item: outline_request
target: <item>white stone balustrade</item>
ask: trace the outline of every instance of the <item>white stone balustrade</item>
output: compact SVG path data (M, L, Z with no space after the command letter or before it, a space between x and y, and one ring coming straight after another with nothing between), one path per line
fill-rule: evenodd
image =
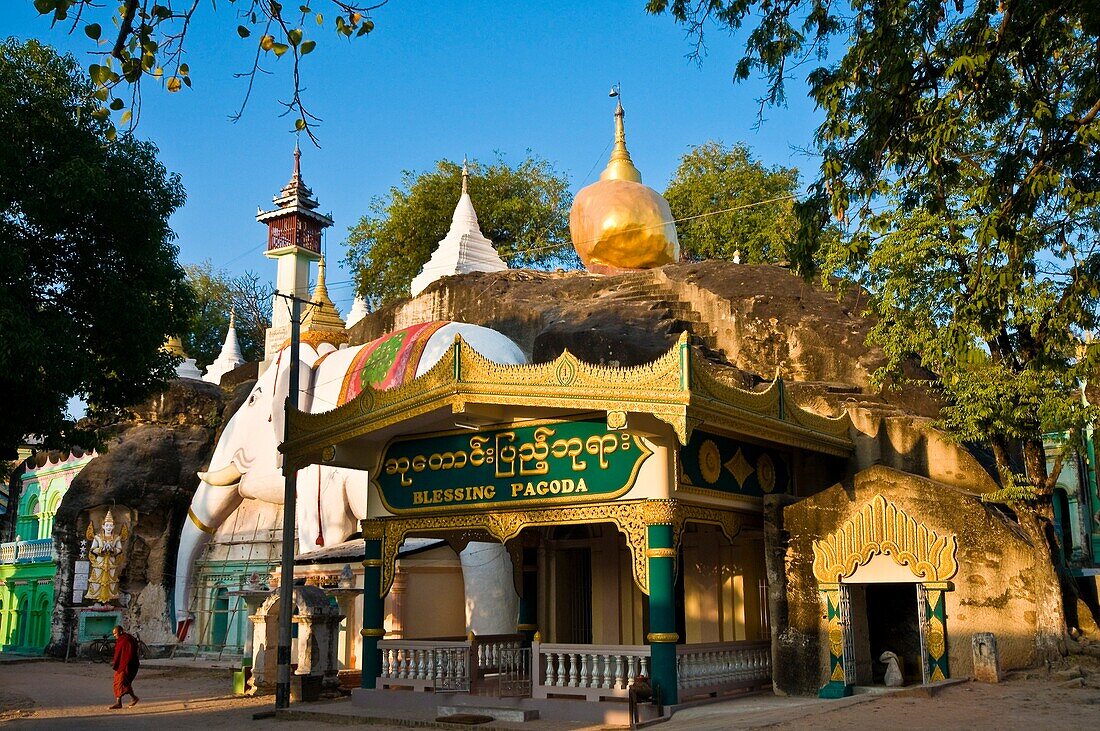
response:
M625 698L635 677L642 674L649 676L650 647L643 645L613 646L532 643L532 671L536 676L533 683L532 695L536 698L546 698L550 696L576 696L591 700L603 698Z
M769 641L753 641L683 645L677 646L677 672L679 697L681 701L687 698L771 684L771 646Z
M9 564L27 562L43 562L56 560L56 552L54 548L53 538L45 538L36 540L8 542L0 544L0 564Z
M404 687L423 690L439 687L450 688L467 688L471 675L470 660L470 643L466 641L424 640L383 640L378 643L382 658L381 674L378 679L378 687Z

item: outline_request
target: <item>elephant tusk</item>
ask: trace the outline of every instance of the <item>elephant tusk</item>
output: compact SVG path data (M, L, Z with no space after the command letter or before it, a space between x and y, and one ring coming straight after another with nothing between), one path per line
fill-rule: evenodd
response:
M234 485L240 481L242 474L232 461L226 466L216 471L200 472L197 473L199 478L204 482L212 486L219 487L226 487Z

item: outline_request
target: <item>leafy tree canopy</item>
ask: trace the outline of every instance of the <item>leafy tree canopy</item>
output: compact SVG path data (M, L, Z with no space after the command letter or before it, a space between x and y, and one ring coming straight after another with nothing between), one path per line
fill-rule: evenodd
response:
M347 264L356 273L358 290L374 308L409 294L410 283L430 257L439 241L446 235L461 191L462 167L450 161L439 161L433 171L418 173L404 171L401 187L392 187L388 196L374 199L367 214L349 230ZM487 165L470 160L469 191L483 234L492 241L501 258L514 267L576 267L579 263L568 236L568 214L572 201L567 178L541 157L531 156L513 168L502 159Z
M741 143L729 148L720 142L710 141L690 149L683 157L665 193L675 220L682 251L690 258L734 259L736 253L740 261L751 264L780 261L789 259L787 247L795 238L799 223L794 213L794 201L799 185L799 175L797 169L776 167L770 169L753 159L748 147Z
M1058 470L1046 471L1041 439L1044 429L1075 431L1096 415L1079 402L1078 379L1096 373L1100 358L1095 344L1078 353L1083 333L1096 328L1100 284L1100 118L1100 10L1092 0L860 0L843 4L814 0L774 3L758 0L650 0L650 12L668 11L701 40L707 27L744 31L747 51L735 70L739 79L760 71L769 81L765 102L781 102L792 69L807 68L810 94L826 115L816 134L822 162L814 199L798 210L805 225L797 254L803 269L843 275L869 286L880 321L872 337L885 348L894 368L913 353L943 378L938 384L950 404L943 417L954 435L991 442L1008 489L1046 505ZM842 242L809 235L831 216L843 221L850 234Z
M217 3L205 3L194 0L122 0L104 3L97 0L32 0L39 13L72 33L81 32L96 49L97 59L88 69L99 103L92 112L106 120L114 113L121 125L133 124L139 108L141 83L145 80L163 83L168 92L177 92L192 85L191 70L187 61L188 35L198 11L217 12ZM295 128L314 139L314 127L320 120L309 112L302 96L302 60L313 51L326 26L340 38L360 38L375 29L369 14L386 4L388 0L366 3L349 0L300 0L296 4L271 0L227 0L233 11L225 30L257 49L251 68L237 73L247 81L241 109L234 118L240 117L258 73L269 73L263 62L289 57L293 82L291 97L281 103L294 120ZM107 134L113 138L116 129L110 124Z
M160 349L169 335L183 332L192 314L193 297L185 282L167 220L186 198L178 176L167 174L153 145L122 134L115 144L107 144L107 123L92 115L91 88L72 57L62 57L34 40L23 44L11 38L0 45L0 125L6 137L0 148L0 236L5 252L0 259L0 384L5 416L0 425L0 449L9 454L26 434L42 435L50 446L79 437L87 448L90 435L76 435L63 415L69 397L80 394L89 404L91 415L135 404L163 386L173 374L174 359Z
M187 280L198 304L184 340L186 353L197 360L198 367L204 368L217 359L225 339L231 311L235 313L235 327L242 353L247 362L263 360L265 329L270 327L273 287L251 271L235 278L207 261L186 266Z

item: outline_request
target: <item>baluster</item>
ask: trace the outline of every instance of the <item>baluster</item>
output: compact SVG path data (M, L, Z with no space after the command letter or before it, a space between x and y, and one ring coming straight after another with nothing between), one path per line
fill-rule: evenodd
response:
M382 658L382 676L386 678L392 677L390 670L393 650L389 648L383 649Z
M412 677L414 672L412 650L405 648L398 651L400 652L398 660L399 664L398 668L398 677L403 678L407 678Z
M646 654L640 657L640 673L646 676L647 678L650 677L649 666L649 658Z
M580 680L578 656L577 653L569 653L570 664L569 673L569 685L573 687L579 687Z
M580 682L579 687L590 687L592 678L593 670L590 664L591 654L587 653L581 653L581 661Z
M632 685L637 674L636 669L637 658L631 655L625 656L625 662L627 666L626 675L626 687L628 688Z
M622 656L616 653L610 658L613 664L611 670L610 685L607 687L614 688L622 688L622 681L623 677L622 668Z

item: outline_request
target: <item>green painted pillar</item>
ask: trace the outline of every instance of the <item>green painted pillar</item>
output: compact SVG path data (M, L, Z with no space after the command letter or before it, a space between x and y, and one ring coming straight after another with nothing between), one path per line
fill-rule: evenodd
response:
M840 584L820 584L819 587L826 605L827 633L829 648L829 679L819 691L819 698L840 698L852 695L853 688L846 680L844 655L845 635L848 630L846 608L842 606L842 592Z
M538 630L537 621L537 611L538 571L537 560L538 548L523 548L521 552L522 559L521 574L521 592L519 610L519 623L517 629L527 643L531 642Z
M649 575L649 632L646 638L650 644L650 669L653 686L660 689L662 703L674 706L678 701L678 686L676 649L679 638L676 630L675 591L675 571L677 555L673 522L675 509L671 501L650 501L653 505L646 505L647 541L647 556Z
M946 618L944 593L951 587L948 582L923 583L926 624L925 637L926 660L928 667L928 682L942 681L950 677L946 641Z
M361 688L376 689L377 679L381 671L381 655L377 643L385 636L384 621L384 597L381 591L382 585L382 541L384 533L384 527L381 521L369 519L363 521L363 534L365 541L363 610Z

